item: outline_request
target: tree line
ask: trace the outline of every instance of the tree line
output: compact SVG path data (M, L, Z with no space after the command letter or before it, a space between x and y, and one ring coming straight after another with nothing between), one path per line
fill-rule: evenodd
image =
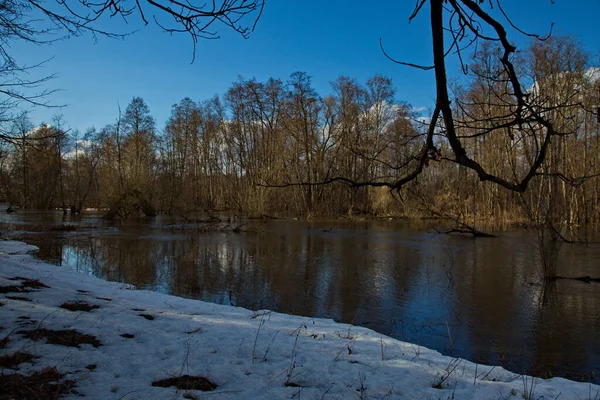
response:
M398 98L392 80L379 74L362 83L343 75L331 83L331 92L324 96L316 92L307 73L295 72L287 79L238 79L223 95L199 102L186 97L173 106L165 127L158 127L147 104L138 96L116 114L113 122L99 129L71 130L59 116L48 124L34 125L25 114L13 122L0 147L0 198L20 208L61 209L79 212L89 207L107 209L107 217L124 217L141 212L149 216L157 213L178 214L210 210L223 210L245 215L327 215L416 216L451 215L474 221L529 220L551 216L568 225L597 225L599 221L600 183L595 178L600 172L600 69L592 67L591 58L577 41L569 37L553 37L545 41L535 41L528 49L510 58L521 81L529 83L523 95L543 119L514 119L519 99L513 95L510 80L498 54L503 50L498 45L483 42L470 59L470 78L452 84L453 126L465 152L489 175L507 180L524 176L534 167L527 192L505 190L496 182L484 179L469 165L458 162L447 133L448 121L435 120L436 109L426 116ZM419 168L419 175L399 187L392 184ZM553 134L548 136L545 121L551 121ZM543 162L535 166L540 152L545 151Z

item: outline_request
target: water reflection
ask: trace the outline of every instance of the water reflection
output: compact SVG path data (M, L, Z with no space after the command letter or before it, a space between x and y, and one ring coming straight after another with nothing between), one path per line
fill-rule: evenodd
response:
M228 233L196 234L149 229L146 225L101 232L27 238L42 248L40 257L106 279L131 283L142 289L157 290L182 296L255 309L268 309L300 315L322 317L369 327L385 334L483 364L499 364L519 373L533 373L543 376L562 375L574 379L600 381L600 285L562 280L548 287L530 283L536 281L536 255L531 246L532 239L525 233L504 233L495 239L477 239L429 234L424 226L415 227L405 223L377 222L350 225L338 223L310 223L275 221L254 226L255 230L241 234ZM570 262L562 266L571 275L600 275L597 264L600 254L599 245L565 247L564 258Z

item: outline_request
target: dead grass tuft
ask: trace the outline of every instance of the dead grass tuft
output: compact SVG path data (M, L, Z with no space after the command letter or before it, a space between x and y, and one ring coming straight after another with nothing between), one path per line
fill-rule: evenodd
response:
M74 381L67 380L60 382L64 376L57 371L56 368L46 368L41 371L28 376L15 373L13 374L0 374L0 400L20 400L37 399L54 400L60 398L61 396L70 392L74 385Z
M182 375L184 376L170 378L156 381L152 382L152 386L159 387L169 387L173 386L180 390L191 390L212 391L217 388L217 385L205 378L200 376L196 376Z
M40 357L27 353L21 352L15 352L15 353L7 355L0 356L0 368L18 369L18 365L22 363L33 363L33 360Z
M0 286L0 294L11 293L28 293L32 291L32 289L51 288L38 280L31 279L22 277L15 277L13 278L8 278L13 281L21 280L21 286L12 285L6 286Z
M22 280L21 285L24 287L37 289L46 288L51 288L38 280L21 277L15 277L16 280Z
M72 347L78 347L82 344L90 344L94 347L98 347L102 345L101 342L91 335L83 334L75 330L53 330L41 328L29 331L19 331L18 334L23 334L25 337L35 341L38 341L45 337L48 344L54 344Z
M11 293L28 293L32 291L22 286L19 286L11 285L9 286L0 286L0 294Z
M11 340L9 336L6 336L2 339L0 339L0 349L2 349L6 348L8 344Z
M96 305L91 305L87 303L83 302L66 302L59 306L61 308L66 309L70 311L80 311L89 312L100 307Z
M20 296L5 296L6 299L22 301L31 302L32 300L26 297Z

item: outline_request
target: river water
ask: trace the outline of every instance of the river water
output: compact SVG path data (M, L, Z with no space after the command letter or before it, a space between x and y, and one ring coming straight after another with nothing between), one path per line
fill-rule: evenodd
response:
M83 218L67 222L84 228L71 232L32 233L20 231L10 233L40 247L39 258L109 280L131 283L140 289L149 289L185 297L255 309L266 309L310 317L322 317L366 327L395 338L414 343L415 355L423 345L445 354L489 365L500 365L512 371L545 377L556 376L600 383L600 284L565 281L540 285L537 270L538 260L533 232L523 231L501 231L496 238L477 238L437 234L435 222L379 221L354 222L342 221L249 221L241 233L199 233L165 228L168 220L159 218L140 220L114 225L89 215ZM558 274L571 276L600 276L600 243L562 245ZM63 222L61 213L23 213L2 217L2 222L41 225Z

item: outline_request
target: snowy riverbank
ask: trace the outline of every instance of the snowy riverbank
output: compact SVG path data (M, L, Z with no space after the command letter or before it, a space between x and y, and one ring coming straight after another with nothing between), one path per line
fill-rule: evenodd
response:
M600 386L557 378L546 380L518 375L497 367L485 366L443 356L434 351L387 337L365 328L356 327L327 320L293 316L266 311L257 312L134 289L129 285L105 281L42 262L27 254L36 248L16 241L0 241L0 399L32 398L35 385L47 394L64 392L63 398L118 399L164 399L187 398L252 399L511 399L573 399L600 400Z

